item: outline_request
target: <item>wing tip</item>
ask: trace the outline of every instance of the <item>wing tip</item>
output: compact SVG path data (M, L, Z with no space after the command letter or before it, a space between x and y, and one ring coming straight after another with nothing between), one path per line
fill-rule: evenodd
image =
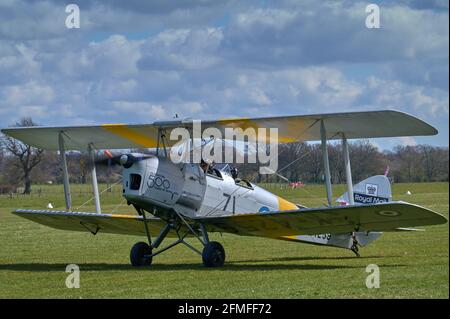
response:
M398 114L399 115L405 116L410 118L418 122L427 130L424 134L424 135L428 135L433 136L438 134L439 132L436 128L427 122L407 112L401 111L394 108L386 110L386 111Z

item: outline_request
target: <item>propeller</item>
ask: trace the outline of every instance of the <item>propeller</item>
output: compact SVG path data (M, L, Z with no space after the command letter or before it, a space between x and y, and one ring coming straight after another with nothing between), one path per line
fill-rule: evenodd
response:
M113 165L120 165L126 168L131 167L134 163L152 156L151 154L133 153L129 153L125 154L121 153L116 155L108 150L102 152L97 158L95 162L96 165L104 165L109 167Z

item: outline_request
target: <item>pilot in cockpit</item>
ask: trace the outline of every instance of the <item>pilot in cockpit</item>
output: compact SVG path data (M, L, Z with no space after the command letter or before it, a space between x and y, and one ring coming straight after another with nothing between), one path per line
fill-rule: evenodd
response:
M233 179L236 180L238 177L238 171L237 167L233 166L231 166L230 172Z
M208 168L208 164L202 159L201 160L200 167L201 167L204 173L206 173Z
M201 161L200 166L202 169L204 173L212 174L213 170L214 163L207 159L205 161L202 157Z

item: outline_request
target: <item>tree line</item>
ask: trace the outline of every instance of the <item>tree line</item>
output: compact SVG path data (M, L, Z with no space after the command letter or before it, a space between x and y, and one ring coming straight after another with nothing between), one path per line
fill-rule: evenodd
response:
M449 180L449 148L426 145L418 145L410 146L398 145L391 150L382 151L365 139L349 143L349 153L351 161L352 177L354 183L371 176L387 173L392 182L444 182ZM323 162L321 144L299 143L279 144L278 173L292 182L300 181L304 183L324 183L324 177ZM331 143L327 145L332 183L337 184L346 182L343 151L341 143ZM258 166L245 164L239 167L242 175L255 181L280 182L284 179L274 174L265 176L258 174Z

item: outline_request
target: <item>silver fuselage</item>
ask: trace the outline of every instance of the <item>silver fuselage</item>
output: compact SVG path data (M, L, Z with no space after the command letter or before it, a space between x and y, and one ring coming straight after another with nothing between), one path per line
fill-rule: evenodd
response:
M228 173L216 169L212 169L206 173L196 164L182 163L178 164L172 163L168 158L154 156L144 159L133 164L130 168L124 169L123 176L123 195L129 202L139 206L151 212L155 211L166 212L173 210L183 215L191 218L200 217L212 217L261 212L261 213L286 209L296 209L297 206L245 180L233 179Z
M208 217L218 217L247 214L274 212L297 209L301 207L245 180L233 179L228 173L215 169L205 173L198 164L190 164L184 163L176 164L164 157L151 156L136 162L130 167L123 170L123 194L129 203L139 207L161 218L168 220L172 219L176 213L192 219ZM348 248L352 246L352 234L332 234L302 235L294 234L276 238L279 239L306 243ZM358 233L353 234L363 246L379 237L381 233Z

